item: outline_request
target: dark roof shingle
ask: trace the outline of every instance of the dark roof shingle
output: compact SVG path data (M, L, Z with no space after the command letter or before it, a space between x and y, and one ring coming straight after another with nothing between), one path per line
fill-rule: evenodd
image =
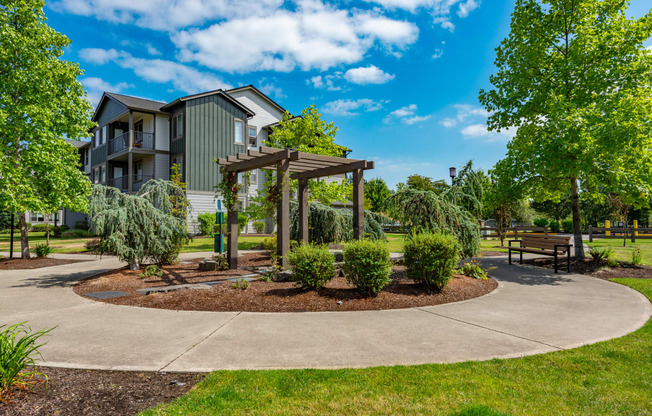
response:
M113 93L106 92L105 94L110 97L115 99L130 108L135 109L147 110L148 111L162 112L161 108L167 104L165 102L157 101L146 99L136 97Z

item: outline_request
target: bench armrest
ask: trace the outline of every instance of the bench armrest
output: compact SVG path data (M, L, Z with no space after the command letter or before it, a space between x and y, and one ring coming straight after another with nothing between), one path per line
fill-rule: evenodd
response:
M555 244L554 247L554 251L557 251L557 248L560 247L567 247L567 248L570 252L570 248L574 246L571 244Z

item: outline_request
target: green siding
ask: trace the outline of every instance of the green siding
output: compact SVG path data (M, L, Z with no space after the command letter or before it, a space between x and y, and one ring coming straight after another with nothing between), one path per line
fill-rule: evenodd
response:
M122 114L126 113L128 109L125 105L108 96L106 96L97 116L97 123L100 128L105 124L109 122Z
M108 144L105 143L104 145L92 149L91 154L91 166L93 166L106 162L107 158L107 150Z
M219 180L219 168L213 159L220 158L246 151L246 145L235 145L234 140L234 118L242 120L246 131L247 116L245 112L218 95L213 95L194 99L186 101L186 130L187 152L186 157L188 177L188 189L198 191L213 191Z

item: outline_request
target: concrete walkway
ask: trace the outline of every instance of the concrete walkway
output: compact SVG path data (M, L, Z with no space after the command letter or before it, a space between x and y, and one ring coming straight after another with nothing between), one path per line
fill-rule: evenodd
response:
M521 356L575 347L624 335L642 326L652 314L652 306L644 296L624 286L585 276L561 273L556 275L545 270L518 265L508 266L505 257L484 259L484 266L497 268L489 273L500 282L495 292L473 300L437 306L384 311L299 313L260 313L172 311L111 305L83 298L74 294L70 285L79 279L118 267L122 264L110 256L99 260L92 257L93 261L34 270L0 271L0 325L27 321L33 329L57 326L42 349L45 365L82 368L133 370L204 371L220 369L309 368L330 368L451 362ZM194 253L182 257L198 257Z

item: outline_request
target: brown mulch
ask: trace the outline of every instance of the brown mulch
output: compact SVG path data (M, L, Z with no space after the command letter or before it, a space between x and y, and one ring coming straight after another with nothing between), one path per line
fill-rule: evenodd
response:
M233 283L228 281L204 290L184 290L146 295L138 293L135 289L147 287L213 281L252 273L248 270L238 270L203 272L197 270L199 259L162 268L165 274L160 278L156 276L144 279L138 277L141 272L122 269L84 280L74 287L75 292L80 295L100 291L124 291L130 295L101 301L115 304L177 310L272 312L336 311L376 310L406 308L454 302L479 297L497 288L497 282L492 279L479 280L464 276L457 276L451 279L445 289L440 292L431 291L407 278L404 267L398 266L393 268L392 281L377 297L366 297L361 295L342 277L335 278L324 287L317 290L305 290L298 288L295 282L274 282L252 281L246 290L232 288ZM239 258L239 266L264 266L272 261L267 253L252 253Z
M610 266L605 262L596 262L591 259L581 259L571 258L571 269L573 273L583 274L607 280L614 278L631 278L652 279L652 267L644 265L634 266L624 262L617 262L617 266ZM524 260L522 263L552 269L554 268L554 258L536 258L534 259ZM558 264L559 271L565 271L566 265L566 260L559 259Z
M28 259L16 258L12 259L4 258L0 258L0 270L9 270L32 269L75 263L86 261L87 260L56 259L58 258L32 258Z
M9 416L66 415L132 415L154 406L169 402L191 390L195 384L203 379L203 374L87 370L41 367L37 369L49 377L47 389L45 383L37 383L31 392L14 390L4 397L9 403L0 403L0 414Z

